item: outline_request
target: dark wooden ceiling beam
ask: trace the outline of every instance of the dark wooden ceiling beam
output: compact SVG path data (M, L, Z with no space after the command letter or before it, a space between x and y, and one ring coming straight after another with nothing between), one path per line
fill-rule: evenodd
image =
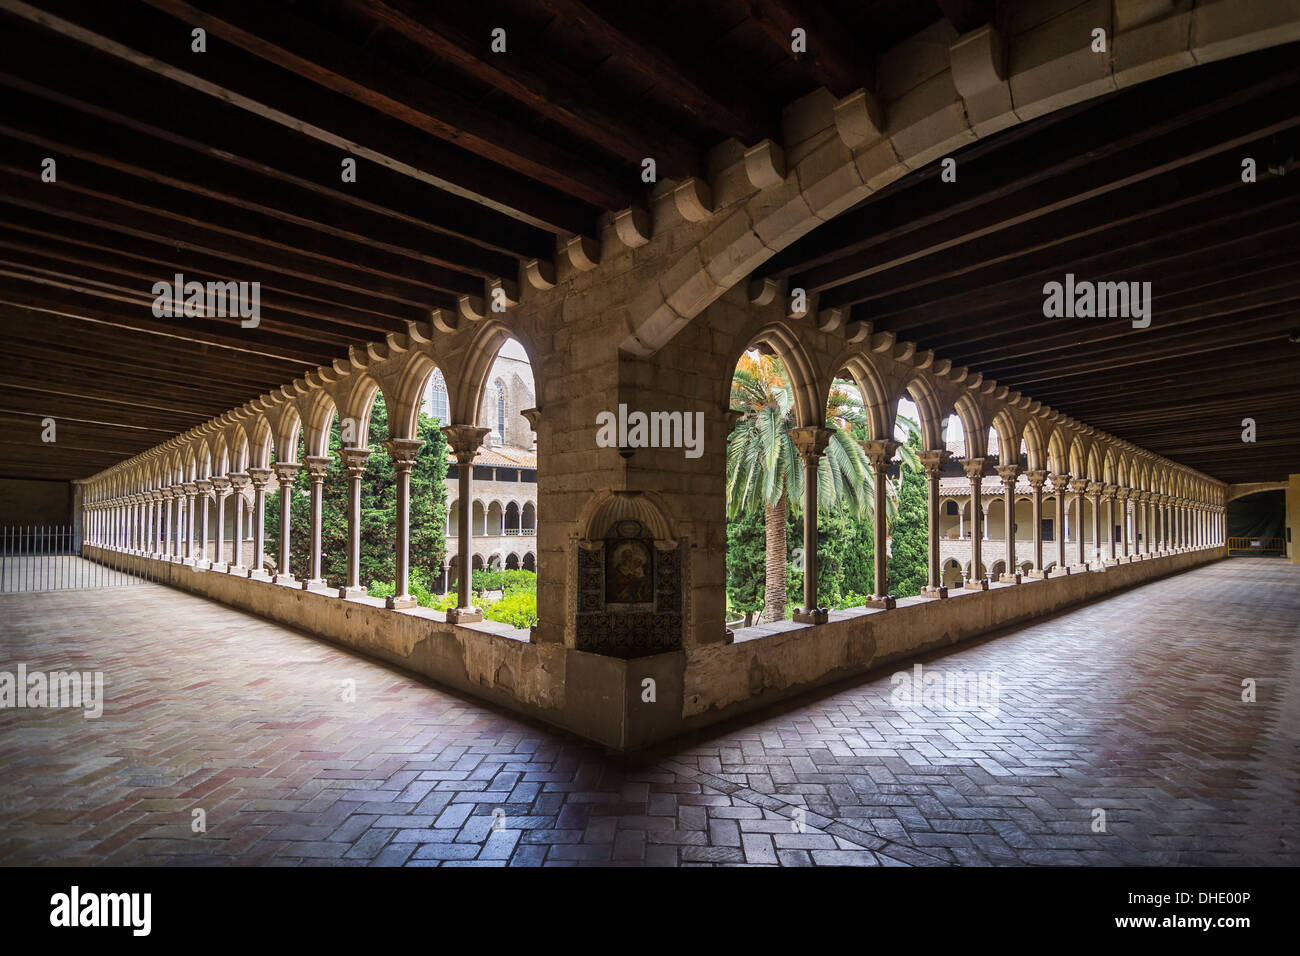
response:
M748 0L748 6L753 18L775 44L801 67L807 75L840 98L870 85L874 64L846 40L845 28L830 15L820 3L797 0ZM806 52L794 52L793 37L796 28L805 31Z
M223 0L220 13L211 13L182 0L142 0L144 2L264 60L435 137L451 142L489 161L593 205L609 210L625 208L633 199L627 183L583 157L562 148L462 99L459 95L358 53L355 48L305 20L261 1Z
M439 146L418 130L344 97L323 97L317 84L275 68L249 53L215 45L199 58L189 53L189 32L176 29L172 16L132 6L76 4L75 0L43 0L43 10L21 0L0 0L0 11L126 63L329 145L343 155L378 163L402 175L485 206L503 214L558 235L594 234L597 208L484 160L456 145Z
M375 292L423 309L455 305L448 293L415 284L389 274L357 268L340 255L332 257L300 255L283 241L277 247L245 236L228 226L225 230L207 227L201 218L180 216L169 210L126 203L106 195L97 195L82 186L66 183L59 189L26 189L19 194L17 184L31 184L32 177L25 168L17 170L0 165L0 208L7 204L33 210L101 228L230 260L237 267L224 270L239 276L278 271L308 281L314 276L327 278L359 291L372 282ZM377 315L373 331L404 331L404 327L389 323Z
M621 159L639 165L644 157L654 157L661 175L672 179L699 175L702 168L699 152L691 142L670 128L644 116L630 120L624 107L561 63L532 51L515 49L509 57L493 55L488 49L489 36L485 30L481 41L475 41L439 9L407 0L349 0L350 5L471 77L499 91Z
M268 179L272 179L339 203L343 203L496 253L523 259L552 257L555 236L469 200L435 188L412 188L410 180L382 165L362 162L355 182L341 183L339 155L304 135L181 85L163 84L133 68L65 40L29 31L41 37L41 43L17 44L7 50L0 85L110 123L119 130L115 139L134 139L136 135L170 143ZM129 102L130 115L116 108Z
M538 4L554 15L567 30L581 30L598 49L606 50L626 67L662 90L682 108L725 137L734 137L749 146L776 133L776 105L770 110L759 108L752 93L744 89L721 69L708 68L696 58L677 56L655 35L672 31L656 29L650 13L642 11L638 4L617 4L599 9L582 0L538 0Z

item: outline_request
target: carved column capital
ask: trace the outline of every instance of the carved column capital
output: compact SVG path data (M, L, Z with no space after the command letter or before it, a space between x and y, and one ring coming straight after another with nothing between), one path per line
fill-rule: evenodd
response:
M323 480L326 476L333 460L330 456L309 456L305 458L304 463L309 477L313 480Z
M1014 487L1018 478L1022 472L1021 468L1018 464L996 465L995 470L1002 482L1005 491L1014 491Z
M486 427L463 425L447 425L442 428L447 438L449 448L458 465L465 466L472 465L473 459L489 431Z
M821 426L803 426L790 429L787 432L805 463L819 459L823 455L831 437L834 433L831 429Z
M902 443L894 440L864 440L859 443L874 469L886 468Z
M1045 470L1029 470L1026 474L1027 479L1033 491L1040 492L1047 480L1048 475Z
M242 494L244 490L248 488L251 483L251 477L249 473L245 472L232 472L227 475L232 489L234 493Z
M339 454L349 478L359 478L364 472L371 453L370 448L341 448Z
M1048 476L1052 485L1051 490L1053 494L1060 494L1068 490L1071 479L1070 473L1055 473Z
M1088 479L1074 479L1069 481L1068 486L1068 490L1073 493L1078 495L1082 495L1086 493L1089 485Z
M960 459L961 466L967 477L973 479L982 478L986 459L981 458L968 458Z
M1101 488L1101 494L1103 499L1108 501L1115 500L1120 489L1116 485L1108 484L1104 484Z
M1085 491L1091 498L1096 499L1100 497L1105 486L1102 482L1096 481L1088 481Z
M918 452L918 459L921 463L927 476L932 479L938 478L943 466L951 453L945 449L935 449L933 450L925 450Z
M278 462L273 465L274 473L281 486L287 486L292 485L301 467L300 463L292 462Z
M415 462L418 451L424 444L423 440L417 439L391 439L382 443L389 455L396 471L409 471Z
M224 498L230 494L232 490L232 482L227 476L214 476L210 481L216 496Z
M533 432L537 433L542 411L538 408L529 408L520 410L520 414L529 422L530 427Z
M269 485L275 473L269 468L249 468L248 473L250 484L254 489L263 490Z

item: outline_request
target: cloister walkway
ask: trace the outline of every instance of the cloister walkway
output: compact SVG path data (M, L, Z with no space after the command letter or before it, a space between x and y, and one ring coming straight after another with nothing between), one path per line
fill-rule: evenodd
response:
M924 659L926 670L994 674L1001 690L993 713L892 706L890 672L814 694L627 761L593 745L432 687L302 634L183 593L158 586L0 597L0 670L103 670L106 700L102 718L86 720L78 710L0 709L0 863L148 864L774 864L1299 864L1300 567L1269 559L1226 560ZM1240 700L1246 678L1256 680L1258 702ZM205 812L206 831L192 832L195 809ZM1105 832L1093 831L1098 809L1105 811Z

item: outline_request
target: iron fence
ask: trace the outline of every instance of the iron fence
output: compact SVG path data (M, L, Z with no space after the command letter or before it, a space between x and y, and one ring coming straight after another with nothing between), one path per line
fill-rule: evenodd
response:
M73 526L12 526L0 528L0 593L10 593L134 586L153 580L151 560L141 555L104 549L101 558L90 560L82 555L80 544Z

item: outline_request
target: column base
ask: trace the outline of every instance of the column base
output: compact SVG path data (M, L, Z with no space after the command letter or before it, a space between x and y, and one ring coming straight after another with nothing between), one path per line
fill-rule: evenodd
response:
M827 623L828 619L828 610L824 608L796 608L793 612L793 620L797 623L810 624L814 625Z
M864 601L861 606L869 608L882 609L896 609L896 598L892 595L886 595L884 596L873 596Z
M314 578L304 579L299 582L301 589L305 591L315 589L323 589L328 587L327 583L324 579Z
M223 563L213 561L210 566L211 571L219 573L228 573L230 565Z
M448 622L455 624L475 623L483 620L481 611L478 608L472 607L456 608L449 609L446 613Z
M1069 573L1085 573L1090 570L1090 566L1085 563L1080 564L1076 564L1069 566Z
M297 587L300 582L290 573L277 573L272 578L272 583L293 587Z
M387 597L385 601L385 607L389 609L404 609L418 606L418 599L409 594L404 595Z
M345 599L363 597L367 595L367 588L364 586L354 586L356 587L343 586L338 589L338 597Z
M985 591L989 590L989 583L987 579L968 579L963 582L962 587L969 590L978 590Z
M949 589L945 586L931 587L927 585L921 589L920 596L933 599L947 599L949 596Z
M249 569L245 566L234 564L229 564L226 569L227 573L241 577L246 576Z
M1041 569L1032 569L1024 576L1032 580L1042 580L1049 577L1049 573Z
M252 580L256 580L266 582L272 582L272 575L261 569L249 569L247 573L247 577Z
M1121 562L1119 558L1115 557L1107 558L1102 562L1104 567L1108 568L1118 566Z
M1000 583L1020 584L1022 580L1022 575L1019 573L1001 574L998 579Z

